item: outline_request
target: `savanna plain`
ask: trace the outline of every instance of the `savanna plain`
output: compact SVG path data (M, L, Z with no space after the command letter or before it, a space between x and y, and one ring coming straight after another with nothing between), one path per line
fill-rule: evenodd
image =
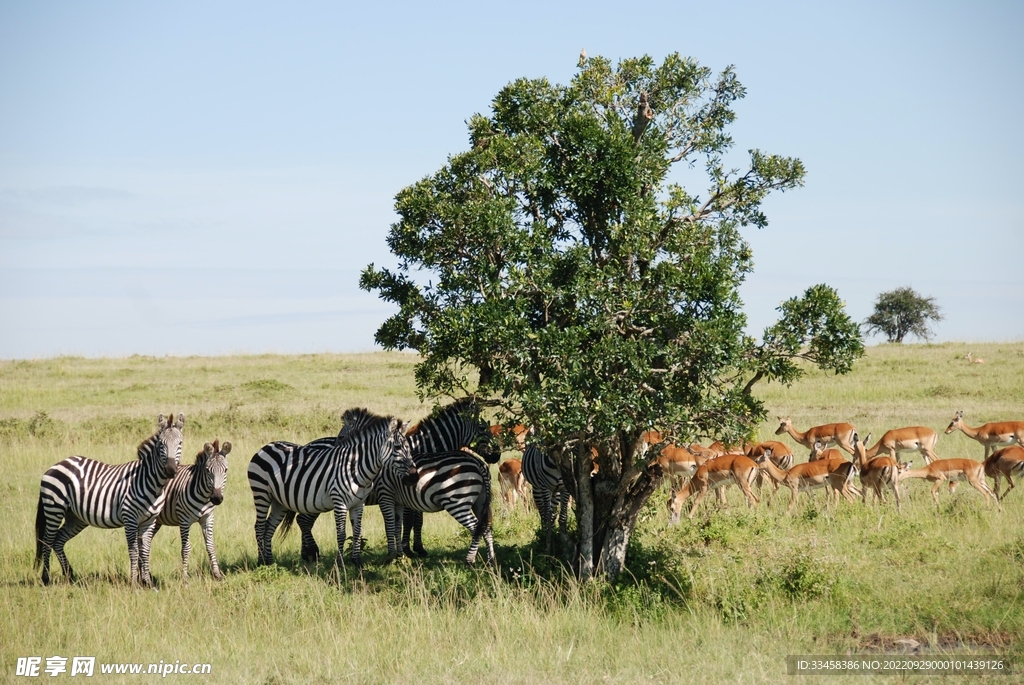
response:
M631 545L628 571L615 583L577 583L558 561L543 554L537 511L503 506L494 469L494 534L500 568L462 563L470 536L446 513L427 515L423 536L432 556L385 565L386 547L380 515L371 507L364 516L364 571L334 571L333 517L322 515L315 529L324 558L315 565L301 562L297 531L275 543L276 566L256 568L253 501L246 478L247 461L268 440L304 442L337 433L342 409L357 406L415 421L431 409L415 395L413 355L380 353L361 355L258 356L0 361L0 458L5 474L0 507L0 681L26 681L14 675L18 656L91 655L99 662L211 663L211 675L169 675L169 680L270 684L345 682L361 683L826 682L820 677L785 676L787 654L876 655L897 650L902 638L921 642L924 655L1005 655L1017 661L1019 674L989 679L1015 683L1024 669L1024 492L1012 491L999 511L965 483L934 506L927 481L907 481L902 515L892 502L827 506L822 492L802 498L787 517L788 493L764 490L760 507L748 510L734 487L724 509L709 496L693 520L667 527L667 484L651 498ZM68 544L67 552L80 580L69 586L55 563L55 584L43 588L33 567L34 521L41 474L60 459L78 454L116 464L132 460L138 443L153 433L157 413L185 413L185 463L208 441L232 441L226 498L216 513L215 539L224 581L212 580L199 529L194 526L190 579L181 580L177 531L164 529L155 538L151 561L157 590L130 587L124 531L89 528ZM790 388L769 383L758 388L770 415L756 437L775 440L776 416L791 416L797 429L845 420L876 439L887 429L921 424L939 431L938 457L982 459L983 447L961 433L941 434L959 409L968 424L1024 419L1024 343L967 344L873 346L848 376L834 377L813 370ZM147 682L160 676L97 675L96 682ZM977 676L911 677L921 682L976 682ZM800 462L808 452L783 435ZM858 681L895 682L906 678L875 676ZM967 351L986 363L965 361Z

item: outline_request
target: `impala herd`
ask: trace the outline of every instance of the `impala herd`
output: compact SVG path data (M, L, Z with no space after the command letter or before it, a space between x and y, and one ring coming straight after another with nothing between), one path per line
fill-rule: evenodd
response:
M671 523L678 523L685 501L694 497L688 516L693 517L702 499L713 489L724 502L724 487L733 483L741 489L749 507L760 502L752 486L770 482L776 492L779 487L788 487L792 495L786 513L792 512L800 492L824 488L837 503L841 496L852 503L859 495L866 503L868 490L873 491L875 501L884 500L884 490L891 490L897 509L902 509L901 481L918 478L933 482L932 497L938 505L938 492L944 482L952 493L960 481L965 481L984 495L987 504L991 495L1000 510L1000 500L1014 488L1013 476L1024 476L1024 421L988 423L976 428L965 424L960 410L946 429L946 435L958 430L985 446L984 462L965 459L939 459L935 451L937 432L924 426L911 426L887 431L877 443L869 447L870 435L861 442L853 424L837 423L813 427L805 432L798 431L789 418L780 418L776 435L788 434L794 441L810 450L809 461L795 465L792 451L782 442L770 441L730 448L717 442L707 447L696 444L678 446L665 441L658 431L650 431L644 435L644 444L651 448L660 445L661 449L653 459L674 482L668 505ZM912 462L901 462L900 454L919 451L925 462L925 468L911 469ZM1000 480L1007 479L1008 489L1000 496ZM995 490L989 487L985 476L995 479ZM840 450L848 453L854 458L848 461ZM859 474L860 488L853 482Z

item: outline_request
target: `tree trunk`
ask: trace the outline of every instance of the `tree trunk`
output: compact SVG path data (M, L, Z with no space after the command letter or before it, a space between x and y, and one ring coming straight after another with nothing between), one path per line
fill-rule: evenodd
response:
M583 440L580 440L576 461L577 471L576 478L577 482L576 513L578 542L577 553L579 578L583 581L589 580L593 576L594 566L594 504L591 477L591 471L592 465Z
M606 528L597 569L604 573L609 581L614 581L625 567L628 544L636 524L639 513L661 480L661 468L656 465L640 472L638 478L635 470L623 474L622 486L615 504L604 521L595 524Z

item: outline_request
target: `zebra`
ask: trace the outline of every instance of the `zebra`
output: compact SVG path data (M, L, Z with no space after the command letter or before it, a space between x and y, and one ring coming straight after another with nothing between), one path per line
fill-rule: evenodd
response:
M471 449L488 463L497 463L501 454L501 448L488 423L482 421L479 416L479 408L474 398L462 398L439 409L410 429L406 434L418 470L430 465L434 456L465 448ZM403 522L405 547L407 551L410 528L415 534L414 550L422 556L426 555L421 538L423 511L433 512L449 508L434 502L425 510L416 509L417 498L409 495L404 517L395 520ZM300 514L296 517L302 536L302 560L312 561L318 558L319 550L312 533L317 514ZM311 455L316 451L327 449L333 438L323 438L307 445ZM379 504L377 486L364 503L367 507ZM475 490L466 493L468 506L472 507L478 495ZM346 422L338 437L358 427ZM390 512L382 510L386 522ZM455 518L464 525L463 520Z
M540 514L542 527L546 540L546 546L549 552L551 547L551 535L553 531L555 514L553 506L557 506L560 534L564 537L566 532L569 497L569 493L565 485L561 471L555 461L535 444L530 444L525 449L522 460L522 470L523 474L532 487L534 501Z
M48 469L42 477L35 524L36 542L35 568L42 567L42 581L45 586L50 584L50 550L54 552L67 579L74 582L74 574L63 549L67 542L90 525L101 528L125 528L130 564L130 581L152 586L149 568L149 545L140 543L162 507L165 499L164 486L174 475L180 462L183 437L184 414L179 414L173 423L162 414L157 417L157 432L138 446L138 460L129 463L113 465L80 456L69 457Z
M213 577L218 580L224 579L215 554L213 538L214 508L223 502L228 466L227 456L233 447L227 441L221 446L218 439L211 443L207 442L193 464L179 466L176 475L164 486L165 502L146 540L146 548L150 547L152 539L162 526L173 526L179 528L181 540L182 577L188 579L188 564L191 548L189 536L191 525L198 521L202 531Z
M491 507L492 493L489 467L474 456L461 450L415 456L417 464L417 481L410 484L399 480L389 473L381 473L374 485L378 502L386 522L390 520L401 521L405 510L409 509L419 514L422 522L422 513L445 510L471 533L472 539L466 560L466 564L474 564L481 538L486 540L489 562L494 565L495 559L491 526ZM394 558L400 550L409 550L410 526L405 526L399 548L396 531L387 530L389 558ZM417 539L421 551L423 544Z
M353 530L352 560L357 567L361 566L361 520L363 503L369 494L374 480L382 469L394 470L411 478L415 473L403 427L397 418L373 415L367 409L350 409L342 416L346 424L356 422L361 428L342 432L329 449L307 451L304 447L269 443L252 457L248 470L248 478L253 494L256 511L255 531L259 564L273 564L271 537L288 512L307 514L334 511L339 553L335 563L342 567L347 514L351 511Z

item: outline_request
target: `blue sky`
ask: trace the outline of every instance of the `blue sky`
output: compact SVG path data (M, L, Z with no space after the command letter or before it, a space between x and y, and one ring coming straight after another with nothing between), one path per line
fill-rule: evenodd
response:
M373 333L391 309L355 286L362 266L392 262L385 243L395 192L434 170L466 145L466 119L484 111L501 86L520 76L570 80L581 48L614 59L680 51L717 71L732 63L747 89L733 134L739 154L752 147L802 158L808 170L805 188L768 199L769 227L748 232L757 267L742 291L752 333L772 322L779 302L820 281L837 287L854 319L865 318L878 292L907 284L937 300L947 318L935 328L938 341L1024 340L1024 275L1018 254L1024 243L1024 127L1024 4L1008 2L802 3L727 2L717 3L447 3L435 9L424 3L33 3L0 1L0 320L0 359L58 355L284 353L373 350Z

